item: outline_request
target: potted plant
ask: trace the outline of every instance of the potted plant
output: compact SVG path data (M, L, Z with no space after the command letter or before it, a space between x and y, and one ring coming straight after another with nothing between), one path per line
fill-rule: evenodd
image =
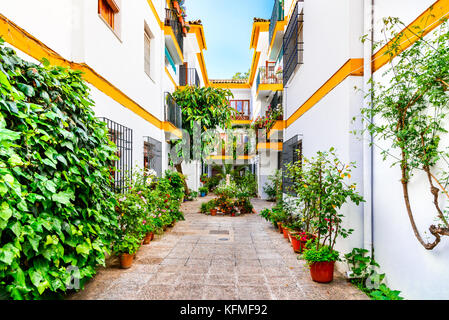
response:
M154 225L150 222L146 220L144 220L143 223L144 227L143 230L145 234L144 240L143 241L143 245L148 245L154 237Z
M216 200L214 199L208 202L208 206L210 213L212 216L216 216L218 211L216 207Z
M178 1L177 0L173 0L172 2L173 8L175 8L178 14L180 11L180 6Z
M334 249L338 237L346 238L354 231L343 227L343 215L340 211L341 207L350 200L357 205L365 200L357 193L355 185L349 182L351 169L355 167L354 162L346 165L338 159L333 148L328 152L318 152L316 157L310 159L303 159L303 163L297 163L293 165L293 177L297 178L295 185L299 201L304 201L304 206L308 208L304 213L307 217L307 227L316 231L316 239L309 241L303 256L309 265L312 279L318 282L329 282L333 280L334 264L339 258L339 253Z
M208 192L208 188L205 186L199 188L200 197L204 197L206 196Z
M323 283L328 283L332 281L334 272L335 264L336 261L339 261L339 252L327 245L322 245L316 240L316 244L312 242L310 246L308 246L303 255L303 257L307 262L310 268L310 272L312 280L316 282Z
M210 208L209 207L209 203L207 202L205 202L201 204L200 209L200 213L206 214L209 213Z
M113 249L114 253L119 256L120 264L120 268L125 269L130 268L133 262L134 257L140 246L141 242L140 237L133 235L129 234L125 234L124 236L115 243Z

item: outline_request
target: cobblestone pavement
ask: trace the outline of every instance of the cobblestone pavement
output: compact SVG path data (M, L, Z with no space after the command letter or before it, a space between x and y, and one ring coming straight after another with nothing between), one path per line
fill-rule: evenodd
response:
M88 300L92 299L107 300L129 299L172 300L224 300L264 300L273 299L286 300L319 299L368 299L365 295L346 281L340 273L336 272L333 283L327 284L319 284L312 281L307 267L303 261L298 260L288 241L260 216L253 214L236 217L224 216L207 216L197 212L201 202L211 199L207 197L196 201L184 203L182 209L187 219L178 223L161 236L156 236L150 245L143 246L139 251L132 267L126 270L119 269L118 259L110 259L107 268L101 268L97 276L88 283L83 291L67 298ZM252 201L258 212L265 207L272 207L272 203L256 199Z

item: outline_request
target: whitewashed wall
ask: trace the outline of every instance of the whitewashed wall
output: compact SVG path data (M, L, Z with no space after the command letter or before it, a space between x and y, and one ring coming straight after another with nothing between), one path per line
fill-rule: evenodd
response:
M387 282L391 287L402 291L404 297L411 299L449 299L449 289L447 285L449 278L448 268L449 264L449 237L443 237L441 243L432 251L425 250L419 243L415 237L408 218L403 198L400 171L399 167L390 168L392 161L383 161L380 153L381 149L389 145L378 141L380 147L374 147L374 183L373 187L374 197L374 213L373 220L375 257L387 275ZM427 179L421 174L417 174L410 181L411 204L413 209L417 225L422 235L426 238L426 231L429 240L433 242L433 238L427 230L430 225L435 223L434 218L436 214L430 194ZM375 13L375 39L384 39L381 32L382 24L382 18L390 16L399 17L406 25L410 23L421 13L435 2L431 0L414 1L398 0L394 1L376 0ZM375 73L375 80L388 84L387 79L382 79L382 74L387 66ZM444 138L443 146L449 146L447 134Z

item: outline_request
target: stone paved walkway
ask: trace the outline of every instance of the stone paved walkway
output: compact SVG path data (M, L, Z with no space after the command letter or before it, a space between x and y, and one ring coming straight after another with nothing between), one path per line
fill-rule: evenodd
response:
M237 217L221 216L208 216L197 213L201 203L210 199L206 197L196 201L184 203L182 208L185 213L186 221L179 222L171 229L161 236L157 236L150 244L141 248L132 267L126 270L119 269L117 259L111 259L107 268L102 268L94 279L89 282L83 291L68 298L71 299L85 299L116 300L120 299L205 300L225 299L256 300L274 299L287 300L318 299L368 299L365 295L345 280L342 275L336 272L334 281L329 284L317 284L310 279L309 270L303 261L298 260L288 241L260 216L254 214ZM252 200L257 211L274 204L260 200Z

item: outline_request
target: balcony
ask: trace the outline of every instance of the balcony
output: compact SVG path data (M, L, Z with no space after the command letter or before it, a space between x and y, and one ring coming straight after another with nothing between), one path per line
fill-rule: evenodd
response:
M297 68L297 66L303 63L304 40L303 39L303 13L302 8L300 11L300 6L299 1L295 7L283 39L283 55L284 73L284 77L283 81L286 85L293 74Z
M178 19L176 12L172 9L165 8L166 13L164 25L164 30L166 45L171 56L175 64L180 65L183 63L183 49L184 41L182 29L182 25Z
M275 0L274 3L272 14L270 21L269 30L270 57L270 59L276 59L282 46L282 38L285 25L284 20L284 10L283 5L280 0Z
M267 96L273 91L283 91L283 75L282 70L276 70L276 66L275 62L267 62L266 65L259 68L257 79L256 78L257 97Z
M166 92L165 95L165 121L163 125L164 126L164 130L166 134L166 140L168 141L172 140L181 139L182 137L181 128L182 130L182 113L181 109L176 102L170 93Z
M186 68L185 66L181 66L180 68L179 77L179 86L193 86L200 87L200 79L197 70L194 68Z

